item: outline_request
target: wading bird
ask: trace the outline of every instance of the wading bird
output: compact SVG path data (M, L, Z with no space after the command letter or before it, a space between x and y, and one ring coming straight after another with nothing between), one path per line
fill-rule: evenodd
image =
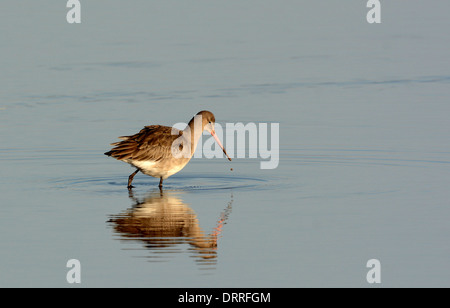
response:
M190 121L183 131L170 127L158 125L145 126L139 133L129 136L125 136L119 137L122 141L110 144L115 146L109 151L104 154L125 162L137 168L129 177L128 182L128 189L133 188L132 183L134 176L140 171L145 174L153 177L160 178L159 187L161 189L164 180L183 169L193 156L199 139L205 129L212 135L227 157L231 161L215 132L214 128L215 118L212 112L206 111L199 111Z

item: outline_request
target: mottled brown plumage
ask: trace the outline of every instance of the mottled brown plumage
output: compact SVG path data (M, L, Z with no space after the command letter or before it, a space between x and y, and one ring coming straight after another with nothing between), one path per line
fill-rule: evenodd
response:
M149 160L156 161L160 161L165 158L172 156L171 147L174 141L179 137L182 132L171 127L156 125L149 126L145 126L140 132L130 136L122 136L118 138L124 141L117 142L110 144L115 147L104 154L113 157L119 160L128 160L145 161ZM175 135L171 134L172 130L179 133Z

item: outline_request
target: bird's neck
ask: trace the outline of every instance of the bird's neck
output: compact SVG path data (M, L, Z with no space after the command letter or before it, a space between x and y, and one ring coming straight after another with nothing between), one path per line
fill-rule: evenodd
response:
M186 127L183 131L183 136L185 136L185 138L189 138L190 143L191 155L193 155L196 149L199 140L202 135L204 128L203 122L201 116L195 115L190 121Z

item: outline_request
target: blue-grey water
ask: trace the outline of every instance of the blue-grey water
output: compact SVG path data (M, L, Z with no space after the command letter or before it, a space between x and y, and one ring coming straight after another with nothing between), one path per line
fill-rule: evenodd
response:
M0 287L373 287L450 286L450 38L449 3L444 1L382 1L381 24L368 24L366 1L137 1L82 1L81 24L68 24L66 1L5 1L0 11L0 211ZM280 159L277 169L260 170L261 158L214 159L194 158L183 170L166 180L162 195L157 188L158 180L138 173L132 194L125 187L132 170L128 165L102 155L119 136L130 135L151 124L171 125L188 121L193 114L204 109L213 111L218 123L280 123ZM68 284L66 262L75 258L81 263L81 284ZM380 261L381 284L368 284L366 262L372 258Z

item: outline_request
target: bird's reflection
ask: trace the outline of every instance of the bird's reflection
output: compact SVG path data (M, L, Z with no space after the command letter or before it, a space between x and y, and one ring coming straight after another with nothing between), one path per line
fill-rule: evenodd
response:
M179 193L159 190L148 193L141 201L134 194L130 189L129 196L133 202L133 206L120 214L112 215L109 221L112 225L115 231L120 235L122 239L135 239L145 243L145 247L152 251L151 261L162 261L163 255L157 253L167 253L186 252L182 247L184 243L189 245L188 251L192 253L195 259L202 264L214 265L216 261L218 238L222 231L223 226L226 222L231 211L233 199L231 199L216 221L215 226L210 232L206 232L201 229L197 216L193 210L179 197Z

